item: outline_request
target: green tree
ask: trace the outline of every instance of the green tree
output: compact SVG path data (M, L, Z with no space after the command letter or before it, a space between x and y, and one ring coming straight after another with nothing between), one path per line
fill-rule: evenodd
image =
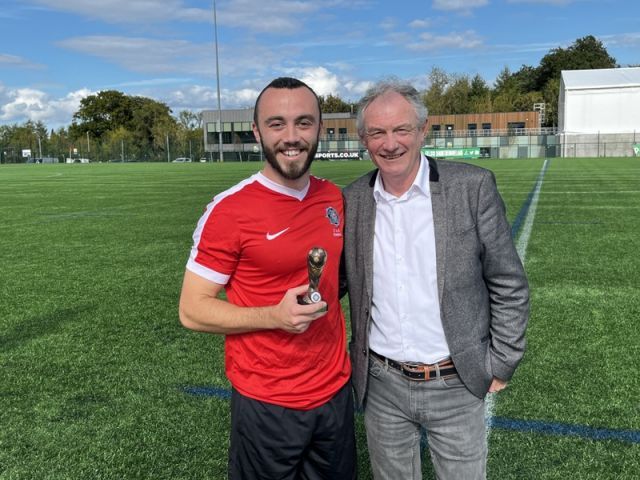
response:
M452 75L450 83L442 96L442 107L450 114L460 114L469 113L471 110L471 83L468 76L464 75L458 76Z
M69 133L75 137L79 137L89 132L90 136L100 140L105 133L116 129L120 127L130 128L133 115L134 106L131 98L123 93L115 90L106 90L94 95L89 95L81 100L79 110L74 113L71 127Z
M188 110L183 110L179 112L177 121L179 125L183 128L187 130L202 129L202 114L198 113Z
M49 137L49 146L48 151L50 156L57 157L60 161L64 161L64 159L68 154L70 146L70 142L68 133L67 128L61 127L57 130L51 130Z
M450 75L443 70L434 66L428 76L429 87L424 94L423 100L428 109L429 113L434 115L447 114L444 96L447 88L450 83Z
M558 125L558 100L560 84L560 78L555 78L548 81L543 89L542 94L546 109L546 120L544 126L552 126L554 127Z
M131 150L135 150L134 143L134 138L132 132L122 126L107 132L104 136L102 144L102 156L105 160L112 161L126 161L131 160L134 154Z
M477 73L471 81L470 91L469 93L470 97L469 102L470 109L468 113L488 113L492 112L491 89L483 78Z
M339 96L335 96L330 93L327 97L319 96L321 111L324 113L348 113L352 111L352 105L342 100Z
M117 91L109 90L83 98L79 110L74 114L72 124L69 129L69 133L72 139L78 140L87 134L99 144L106 140L108 134L122 128L128 131L131 136L131 146L126 157L144 160L154 160L164 153L165 149L159 147L165 139L156 140L157 125L167 126L174 129L177 124L171 113L170 108L165 104L142 96L129 96ZM112 139L112 135L107 138Z
M22 151L29 150L31 157L39 157L41 150L43 155L46 154L47 144L47 128L41 121L35 122L29 120L23 124L5 125L0 128L0 148L2 148L2 161L5 163L18 163L26 160L22 155Z
M189 157L196 160L205 156L203 140L202 119L201 113L196 113L189 110L184 110L179 113L177 120L177 138L178 144L176 145L177 149L175 153L179 153L182 156Z
M559 79L562 70L615 68L618 66L614 57L610 56L603 44L593 36L589 35L578 39L566 49L560 48L553 49L541 59L540 64L537 70L537 76L535 84L535 90L542 91L549 81L555 78Z
M170 130L175 131L177 128L177 123L175 119L171 114L171 110L166 104L144 97L134 97L133 102L134 108L132 125L128 128L132 132L135 149L131 154L141 160L148 160L155 159L164 160L164 148L160 149L156 148L157 142L155 136L155 126L158 124L167 125Z

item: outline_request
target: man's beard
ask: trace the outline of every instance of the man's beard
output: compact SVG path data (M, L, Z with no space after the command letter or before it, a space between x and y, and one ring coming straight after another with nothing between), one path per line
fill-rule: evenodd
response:
M288 163L286 166L286 170L277 160L275 151L267 147L261 140L261 145L266 159L273 169L277 171L283 178L290 180L296 180L300 178L309 170L310 166L314 159L318 146L318 140L310 144L308 150L306 150L307 156L304 163L296 162ZM286 144L287 147L292 148L297 148L303 151L301 142L295 142L297 143Z

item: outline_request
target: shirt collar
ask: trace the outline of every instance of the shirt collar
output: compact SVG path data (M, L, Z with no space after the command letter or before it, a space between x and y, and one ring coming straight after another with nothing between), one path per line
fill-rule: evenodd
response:
M427 197L430 195L429 178L429 165L425 156L421 153L419 169L415 178L410 188L400 197L395 197L384 190L382 179L382 177L378 171L374 185L374 191L373 189L374 198L377 202L383 199L387 201L404 199L415 193L421 194Z
M257 172L255 175L259 183L271 190L289 196L293 197L301 201L305 198L309 189L310 185L310 179L307 183L303 189L299 191L286 186L280 184L273 181L267 177L261 172Z

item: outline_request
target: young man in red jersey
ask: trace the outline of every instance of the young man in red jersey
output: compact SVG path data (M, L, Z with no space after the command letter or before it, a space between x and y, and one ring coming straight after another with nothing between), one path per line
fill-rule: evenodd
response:
M339 264L343 245L343 208L341 191L330 182L311 176L308 170L315 154L322 125L318 97L305 83L292 78L277 78L259 94L255 105L253 131L262 146L266 160L263 170L214 197L201 218L193 235L194 243L186 269L180 302L180 321L188 329L225 335L225 369L232 386L229 479L350 479L356 476L352 394L349 380L351 371L346 344L345 324L338 297ZM308 290L307 254L315 245L326 249L327 259L318 287L323 299L319 304L299 305L298 298ZM224 287L228 301L216 298Z

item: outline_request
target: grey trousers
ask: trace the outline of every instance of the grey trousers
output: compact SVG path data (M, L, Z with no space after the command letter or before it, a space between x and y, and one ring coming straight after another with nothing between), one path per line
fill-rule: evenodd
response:
M370 357L368 390L365 408L365 424L372 471L376 480L422 480L420 448L421 428L426 430L430 454L437 480L482 480L486 478L486 459L487 453L484 411L484 400L478 398L469 392L457 376L451 378L420 381L411 380L374 357Z

